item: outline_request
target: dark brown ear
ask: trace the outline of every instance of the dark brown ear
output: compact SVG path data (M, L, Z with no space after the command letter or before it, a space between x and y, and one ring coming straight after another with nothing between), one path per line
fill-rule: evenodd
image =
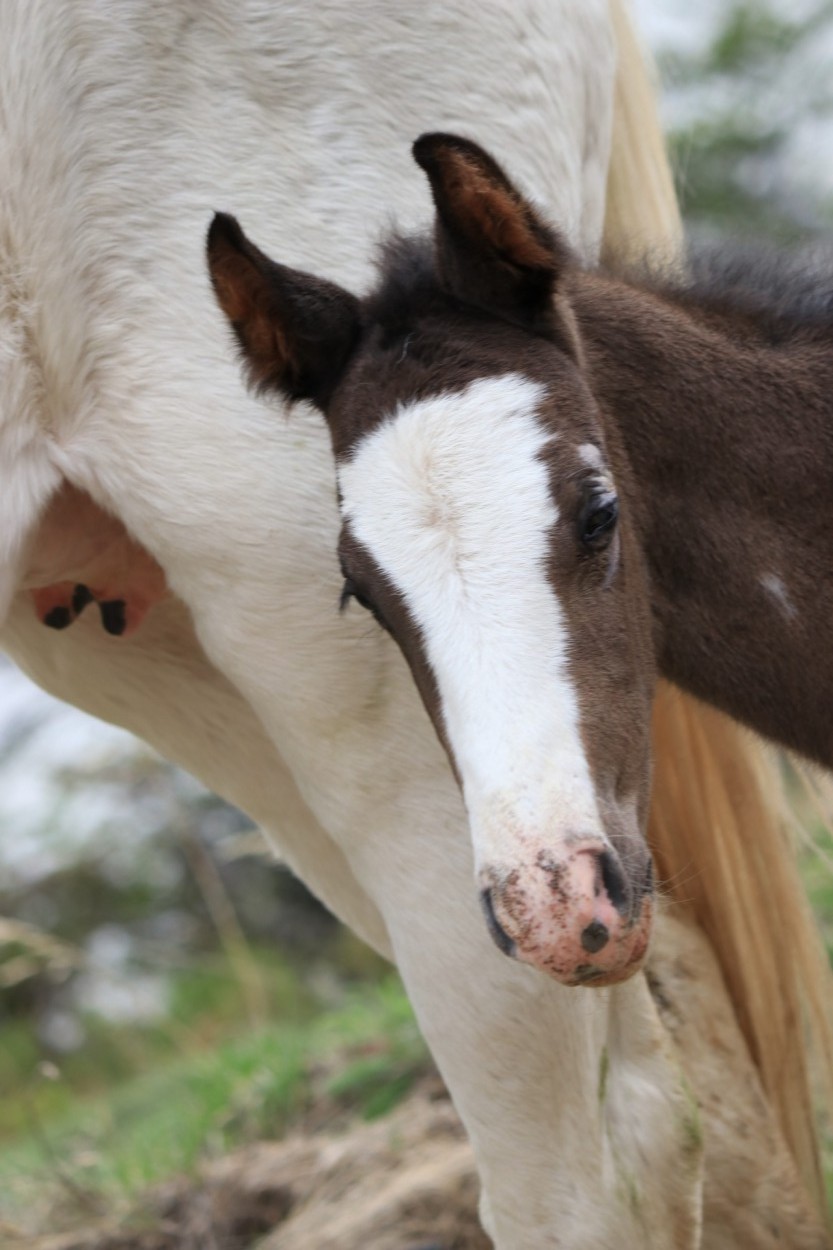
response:
M423 134L413 146L413 157L428 176L437 212L436 239L439 275L446 288L458 298L541 332L553 331L554 300L561 275L570 261L570 252L508 178L496 161L473 141L446 133Z
M358 299L338 285L275 263L249 241L233 216L217 213L210 227L207 240L208 266L215 293L239 340L252 384L260 390L276 390L292 399L305 398L323 406L337 383L359 334Z

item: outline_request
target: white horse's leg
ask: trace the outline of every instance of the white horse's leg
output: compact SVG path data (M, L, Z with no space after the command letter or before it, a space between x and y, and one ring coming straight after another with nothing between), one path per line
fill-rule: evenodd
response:
M660 913L646 974L663 1023L700 1105L700 1121L705 1150L702 1250L830 1250L830 1239L812 1207L762 1089L759 1074L746 1047L716 959L705 937L675 906ZM692 1133L697 1131L696 1119L691 1120Z
M612 991L571 990L501 957L486 933L471 884L470 851L451 821L439 820L411 836L398 836L395 843L373 838L350 856L358 877L380 902L398 965L423 1030L473 1142L485 1195L483 1219L499 1250L541 1250L555 1245L573 1250L692 1250L699 1245L701 1153L692 1098L668 1045L642 976Z

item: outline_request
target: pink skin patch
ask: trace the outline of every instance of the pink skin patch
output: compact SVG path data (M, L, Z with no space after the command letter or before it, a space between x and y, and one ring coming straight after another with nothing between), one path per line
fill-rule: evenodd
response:
M645 896L636 917L624 917L612 902L602 881L599 857L602 845L573 847L561 860L542 853L532 866L503 872L487 871L481 875L481 885L488 890L494 918L511 943L513 956L547 973L563 984L602 986L625 980L638 970L646 954L652 926L653 902L650 892ZM604 944L594 951L588 937L606 933Z
M98 507L86 493L65 483L53 497L41 521L23 578L23 589L30 590L38 619L51 628L62 629L72 624L88 605L95 602L98 606L104 631L126 638L135 632L150 609L168 594L164 572L153 558L131 538L120 521Z

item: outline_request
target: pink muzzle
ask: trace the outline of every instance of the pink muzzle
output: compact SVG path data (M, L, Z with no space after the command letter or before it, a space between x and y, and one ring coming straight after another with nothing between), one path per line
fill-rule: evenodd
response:
M653 914L653 899L649 872L639 898L634 898L616 854L596 840L578 843L560 858L541 850L533 863L504 870L484 868L479 875L482 905L493 937L501 951L545 972L566 985L609 985L626 979L639 969L648 948Z

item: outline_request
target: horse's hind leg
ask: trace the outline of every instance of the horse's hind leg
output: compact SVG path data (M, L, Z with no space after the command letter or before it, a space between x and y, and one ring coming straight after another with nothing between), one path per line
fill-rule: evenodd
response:
M830 1250L831 1241L810 1204L760 1084L759 1077L742 1036L714 955L702 934L673 907L659 916L647 974L661 1017L675 1045L699 1103L705 1150L702 1248L710 1250Z

